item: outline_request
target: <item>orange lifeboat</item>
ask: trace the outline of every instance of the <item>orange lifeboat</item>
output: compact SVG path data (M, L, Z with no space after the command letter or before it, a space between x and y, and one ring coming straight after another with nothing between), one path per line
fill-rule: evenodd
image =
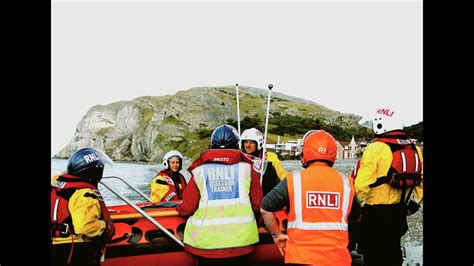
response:
M102 182L100 183L124 200L128 204L113 206L107 206L116 228L115 233L111 241L107 244L105 261L101 264L104 266L125 265L196 265L196 260L194 256L184 250L182 242L186 220L174 209L179 202L168 202L156 203L150 202L134 204L107 185ZM279 252L263 222L259 226L259 241L252 255L252 265L284 265L284 259ZM282 210L276 213L280 228L284 233L286 230L286 215Z

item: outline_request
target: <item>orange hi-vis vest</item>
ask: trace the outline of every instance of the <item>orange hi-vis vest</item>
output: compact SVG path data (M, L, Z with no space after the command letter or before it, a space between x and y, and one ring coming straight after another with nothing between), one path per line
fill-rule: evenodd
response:
M287 241L286 248L285 263L328 265L351 265L351 257L347 248L348 244L348 218L355 192L353 180L329 166L315 163L303 171L294 171L286 176L290 203L290 210L288 214L288 227L287 234L292 241Z

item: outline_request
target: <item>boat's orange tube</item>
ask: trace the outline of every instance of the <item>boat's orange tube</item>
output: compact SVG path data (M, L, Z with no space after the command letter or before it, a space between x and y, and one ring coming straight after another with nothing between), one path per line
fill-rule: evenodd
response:
M107 206L112 219L117 226L113 241L109 242L107 246L106 259L102 266L135 265L143 265L154 266L170 264L188 265L192 266L196 265L196 258L186 251L162 232L135 210L131 207L127 205L121 205L117 206ZM179 215L173 206L167 207L159 206L154 203L139 203L138 206L142 208L145 212L174 234L178 239L182 240L183 235L186 222L186 218ZM284 265L284 261L275 244L270 234L263 224L259 226L259 234L260 242L256 245L256 249L252 256L252 264ZM286 215L282 210L276 213L281 230L284 231L286 226Z

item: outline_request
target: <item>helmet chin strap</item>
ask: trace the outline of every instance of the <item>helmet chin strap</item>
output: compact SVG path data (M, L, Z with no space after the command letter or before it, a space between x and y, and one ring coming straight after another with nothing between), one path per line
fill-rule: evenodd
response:
M97 179L90 178L89 180L91 184L95 185L97 187L99 182L101 178Z
M302 166L303 168L307 168L308 166L307 162L302 162ZM300 155L301 161L302 161L304 157L303 158L304 155L302 150Z

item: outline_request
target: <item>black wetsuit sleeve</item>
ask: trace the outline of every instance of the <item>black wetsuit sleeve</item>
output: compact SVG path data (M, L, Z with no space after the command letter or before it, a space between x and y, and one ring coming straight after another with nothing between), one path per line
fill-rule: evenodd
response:
M274 167L272 163L273 162L268 162L263 176L263 180L262 187L264 197L267 194L275 187L279 184L280 180Z
M287 186L287 182L286 178L285 178L264 197L261 206L261 208L265 210L270 212L274 212L282 209L289 204L289 198Z
M348 219L350 221L357 221L360 217L362 210L362 208L359 200L355 194L354 197L350 213L349 212Z

